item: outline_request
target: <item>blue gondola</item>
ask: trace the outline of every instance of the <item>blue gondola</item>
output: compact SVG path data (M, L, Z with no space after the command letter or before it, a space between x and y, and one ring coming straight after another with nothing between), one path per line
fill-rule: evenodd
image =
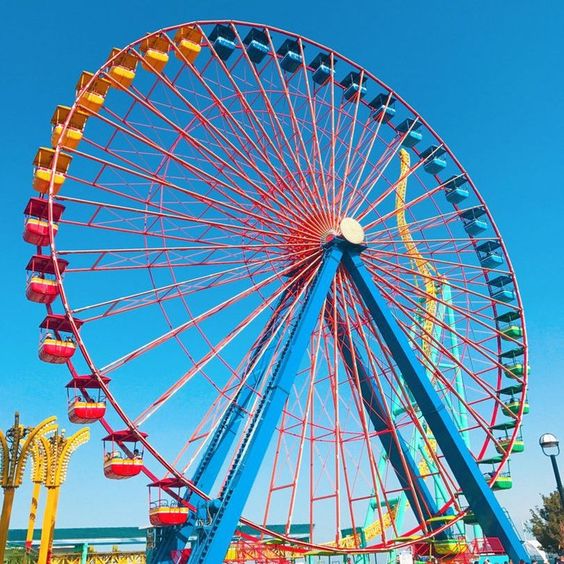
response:
M418 121L413 119L408 118L403 121L396 127L396 131L404 137L402 143L403 147L411 148L421 141L423 136L419 130L422 124Z
M389 94L385 93L381 93L372 100L368 105L374 109L372 117L377 121L381 120L383 123L387 123L395 114L396 110L394 106L396 99Z
M453 204L457 204L461 202L467 198L469 194L469 189L463 186L467 183L467 179L465 175L459 175L457 176L453 176L446 181L444 185L445 189L446 200Z
M492 298L500 301L507 302L513 301L515 298L515 293L513 289L506 287L509 285L514 283L510 275L501 275L489 281L490 291Z
M287 72L291 73L295 72L302 62L303 59L300 53L300 47L298 41L293 39L286 39L279 48L277 52L278 55L282 56L282 60L280 62L280 67Z
M464 229L469 235L474 236L486 230L488 226L486 221L482 217L486 212L484 206L479 206L463 211L460 215L464 223Z
M261 63L269 50L269 42L265 31L254 28L252 28L243 41L246 46L246 51L251 61L256 64Z
M313 70L312 78L314 82L320 85L325 84L334 73L334 69L331 68L331 59L329 55L325 53L320 53L311 61L310 66ZM336 64L337 60L333 62Z
M446 152L445 148L432 145L422 152L420 153L420 157L426 161L423 167L425 171L431 174L435 175L445 168L447 163L445 159L441 158Z
M226 61L235 49L236 45L235 41L236 35L234 31L230 26L223 24L217 24L214 28L209 36L209 39L216 53L221 60Z
M499 241L491 240L478 245L476 248L481 265L486 268L496 268L504 262L504 257L500 250L501 244Z
M347 74L340 84L345 87L344 96L345 100L350 100L358 91L360 99L366 94L367 88L363 85L366 81L366 77L364 75L361 81L359 72L352 71Z

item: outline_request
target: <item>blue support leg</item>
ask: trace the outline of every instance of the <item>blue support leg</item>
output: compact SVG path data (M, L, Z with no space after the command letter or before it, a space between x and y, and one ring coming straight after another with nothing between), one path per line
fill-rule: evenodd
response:
M217 564L222 561L228 549L249 494L295 379L296 374L312 333L318 321L320 313L343 254L341 246L334 244L327 249L319 272L304 300L279 359L264 390L263 396L250 423L228 475L210 526L202 532L200 539L193 549L189 559L189 564Z
M513 562L529 562L530 559L511 524L481 473L473 457L426 374L424 366L420 363L410 347L406 337L394 318L361 259L361 247L352 246L343 254L343 263L357 288L374 322L390 350L401 372L403 377L429 426L458 483L464 486L464 493L486 536L498 537Z
M424 524L430 519L438 514L438 508L422 476L406 442L400 434L396 432L391 413L387 411L385 402L375 380L377 376L371 376L363 360L360 352L353 342L351 335L346 333L343 323L338 321L337 333L338 345L345 367L352 381L356 380L355 375L358 375L360 391L367 412L374 427L377 432L387 456L400 484L404 491L415 514L419 511ZM444 532L437 534L438 538L447 539L448 535Z
M282 295L275 308L275 313L269 321L260 338L253 348L243 380L247 382L230 403L215 431L190 481L201 491L209 493L216 480L227 455L237 437L237 432L243 420L245 410L255 396L255 392L266 372L269 360L277 344L272 338L283 319L293 298L294 286L290 286ZM195 535L195 524L197 515L191 514L184 525L177 527L168 527L157 530L155 546L148 561L152 564L169 564L177 560L176 556L185 548L190 538ZM204 504L207 502L188 488L183 499L195 505Z

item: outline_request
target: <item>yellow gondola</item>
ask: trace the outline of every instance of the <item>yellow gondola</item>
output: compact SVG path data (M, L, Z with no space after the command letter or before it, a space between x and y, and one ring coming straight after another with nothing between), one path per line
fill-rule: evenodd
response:
M71 108L67 106L58 105L51 119L52 129L51 144L53 148L59 143L66 148L73 149L77 147L83 136L83 132L88 118L87 114L79 111L75 111L70 118L66 131L63 136L63 131L64 125L68 118Z
M192 64L201 51L201 42L203 35L201 31L197 28L192 26L185 26L180 28L179 28L174 38L174 42L176 45L178 50L176 53L177 58L181 59L180 54Z
M100 77L93 78L94 74L84 70L76 86L77 97L77 102L83 111L88 114L94 114L99 112L104 103L107 93L112 84L107 79Z
M53 159L55 155L55 151L50 148L40 147L37 152L33 162L34 166L34 173L33 188L38 192L44 194L48 194L51 181L53 179L53 193L57 194L65 180L65 176L71 161L72 157L64 153L59 153L54 172L52 169Z
M140 49L143 54L142 65L145 70L161 73L169 59L168 52L170 48L169 38L164 34L159 34L147 38L143 40L140 46Z
M112 62L108 74L116 82L118 86L126 89L131 85L135 77L138 61L137 57L134 53L125 51L119 54L120 50L116 48L112 49L109 59L116 57Z

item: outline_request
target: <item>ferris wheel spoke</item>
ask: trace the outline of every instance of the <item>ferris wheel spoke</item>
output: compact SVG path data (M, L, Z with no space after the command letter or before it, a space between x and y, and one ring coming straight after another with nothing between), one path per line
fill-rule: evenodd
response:
M451 281L454 277L448 277L449 273L459 272L460 277L465 276L467 272L474 277L466 280L471 281L484 286L486 285L477 281L477 276L483 274L484 267L474 263L441 259L436 256L441 254L441 250L427 250L423 256L425 262L433 266L433 270L437 271L437 276ZM384 249L371 249L366 251L366 256L374 257L376 260L380 256L385 256L391 259L395 258L402 259L407 263L413 260L413 253L406 252L392 251ZM467 259L475 259L476 255L475 249L471 242L467 242L466 248L457 249L459 258L467 254ZM489 268L488 272L493 274L508 273L507 269L495 269ZM416 277L429 278L429 277L419 272L414 274ZM453 252L454 244L448 252L449 256ZM439 271L440 267L450 267ZM462 278L458 281L463 282L466 278Z
M140 253L136 256L130 256L126 253L121 254L110 249L108 250L95 251L90 263L74 267L66 269L67 273L106 271L151 270L173 266L180 267L214 267L228 265L238 265L244 262L249 266L263 265L268 261L262 257L251 258L242 254L231 253L212 259L209 252L206 256L199 256L195 253L183 254L168 251L147 249L144 253ZM271 254L268 262L274 263L278 261L287 263L287 257ZM87 258L91 253L81 255Z
M184 451L191 444L201 441L200 445L188 463L183 469L183 473L187 472L207 444L211 434L224 417L230 405L246 387L258 396L262 398L262 391L253 384L249 384L249 378L259 362L266 347L270 346L276 338L281 342L289 330L287 320L294 314L292 305L285 314L280 318L282 322L275 325L268 323L257 338L253 345L238 365L236 369L231 371L231 376L192 434L183 448ZM239 408L248 415L252 414L247 406L239 404ZM210 428L207 432L202 431L206 425ZM279 308L283 308L283 304L279 304ZM183 455L181 451L177 458ZM269 363L272 367L273 360ZM255 355L256 350L260 353ZM257 349L260 345L261 350ZM268 334L271 328L272 332ZM211 424L207 423L211 420Z
M299 42L302 58L301 67L302 75L306 89L307 106L309 110L311 133L313 144L313 150L317 158L319 173L321 180L321 187L323 191L323 199L329 203L329 194L327 182L320 144L318 123L316 111L316 100L312 93L312 86L309 79L309 73L306 66L305 60L304 45L300 38Z
M459 213L456 211L449 211L445 212L441 212L435 215L427 216L416 221L409 223L410 235L417 234L427 237L427 232L437 229L449 228L450 224L459 221ZM372 230L366 240L374 244L378 244L383 242L387 242L387 237L392 238L396 236L399 237L401 228L395 223L391 225L382 226L379 230ZM449 239L445 239L445 247ZM400 244L405 245L403 239ZM467 238L466 242L470 242Z
M177 126L165 116L152 104L146 100L140 99L144 106L170 125L178 135L178 138L188 140L203 155L207 155L207 160L221 173L225 175L225 169L229 170L241 180L250 184L261 198L260 205L275 213L279 212L265 205L264 201L274 201L289 214L295 217L297 212L288 207L288 203L292 203L294 207L299 201L292 201L285 197L285 191L280 189L257 165L253 159L246 156L245 152L237 148L218 128L181 93L174 83L163 74L159 74L158 78L170 89L195 116L198 123L204 127L215 138L217 148L221 147L224 152L227 146L233 151L234 155L228 155L233 165L209 149L210 143L200 141ZM252 181L239 164L239 160L244 162L253 172L257 174L270 189L266 190ZM245 141L253 145L253 141L242 127L238 127L245 135ZM274 198L274 195L282 195L286 204ZM241 146L245 149L245 143L240 140L237 134L233 131L234 135L238 138ZM229 111L230 122L238 124ZM258 156L262 159L262 154L254 145ZM273 173L280 178L276 170L271 166ZM214 104L219 100L215 96ZM222 110L227 110L222 104ZM136 134L141 134L136 129ZM170 153L165 155L170 158ZM183 166L187 163L182 161ZM238 191L239 196L243 195Z
M251 283L249 287L239 292L235 295L213 307L170 330L157 338L112 362L99 370L102 374L106 375L136 358L162 344L168 340L180 334L196 324L220 311L238 302L249 295L253 292L265 287L273 281L279 278L279 273L275 273L255 284ZM317 261L311 268L315 268L319 265ZM292 268L288 268L286 272L291 272Z
M366 153L366 157L363 163L355 184L350 196L345 213L346 216L352 207L357 206L352 214L354 218L357 216L362 205L366 202L375 186L386 171L388 166L401 148L403 142L410 133L417 122L415 119L407 131L398 137L394 137L386 147L381 156L374 166L372 171L369 173L361 184L369 157L372 150L372 145ZM380 124L383 119L385 113L381 113ZM378 132L376 131L374 142ZM359 199L358 204L354 201ZM370 188L366 189L369 184Z
M224 348L230 343L262 313L270 307L294 281L290 279L284 287L280 287L255 310L245 317L228 335L221 343L211 348L210 352L208 353L163 394L154 401L135 420L138 425L143 423L161 407L176 393L199 371L208 363ZM187 322L165 334L166 337L175 336L203 318L208 317L225 306L234 304L251 291L248 289L210 310L193 318ZM106 375L110 370L114 370L124 363L141 354L158 341L156 340L114 362L103 370ZM301 292L302 294L314 278L317 268L312 268L308 274L307 282ZM258 289L267 285L276 275L250 287ZM297 299L292 307L297 307Z
M83 221L75 221L65 218L61 223L76 227L85 227L111 231L144 237L152 236L162 239L170 239L197 243L221 238L217 236L202 238L199 231L197 236L189 237L190 236L180 237L160 232L153 232L145 227L136 227L134 220L138 222L148 217L153 218L155 223L160 220L172 221L193 224L190 228L182 228L183 234L188 229L201 225L207 228L219 229L225 235L221 236L229 241L233 240L233 236L254 240L246 227L231 225L214 220L181 214L164 206L153 205L155 211L127 206L59 195L56 199L63 202L70 202L85 206L92 206L94 209L88 219ZM119 196L131 200L136 203L144 203L140 199L125 193L118 192ZM105 214L110 215L114 219L100 220L100 215ZM256 235L276 234L273 232L265 232L259 229ZM131 219L124 219L123 215L117 215L122 212L127 215L132 214ZM123 223L132 225L131 229L120 227ZM175 233L179 231L178 222L174 228ZM274 248L278 247L280 243L273 243Z
M383 264L379 266L374 261L368 265L369 270L377 270L381 272L378 276L380 279L393 278L395 282L407 288L411 294L417 295L428 300L432 300L451 309L465 318L480 325L484 329L490 331L495 331L496 335L500 335L497 330L491 326L491 317L481 313L485 309L489 307L491 303L496 301L488 295L481 294L475 291L453 283L451 278L446 281L449 287L457 291L468 299L471 296L478 298L478 303L483 305L477 306L475 310L466 309L454 303L448 303L435 295L430 294L422 288L407 281L407 276L403 276L393 273L394 268L413 277L419 277L433 281L435 285L440 286L446 282L439 276L425 275L408 267L387 261L380 256L374 256L373 260Z
M339 398L339 379L338 370L339 364L338 360L342 353L339 349L340 338L339 331L343 331L345 335L351 335L350 330L349 319L343 320L338 312L337 299L333 299L330 303L330 308L326 317L332 336L333 347L332 370L329 377L333 379L333 399L335 414L336 467L342 464L343 481L345 485L347 506L353 530L357 529L354 504L355 496L353 492L353 482L357 481L357 476L352 476L347 463L349 457L346 450L339 421L339 405L342 401L347 408L347 414L350 418L354 412L344 399ZM372 480L372 491L378 491L378 487L375 472L376 467L371 448L362 402L358 396L359 387L353 385L353 376L358 384L358 374L354 366L347 369L345 362L344 379L350 390L358 417L356 425L361 427L360 435L364 441L369 461L369 468ZM334 285L333 295L337 298L337 293L342 293L342 282L338 276ZM336 518L339 524L336 530L341 530L340 519ZM337 491L341 488L336 483ZM343 329L345 322L347 326Z
M305 451L306 441L308 426L313 420L313 410L314 388L315 376L318 366L321 342L321 335L319 332L316 338L312 335L310 350L310 371L311 375L307 387L307 395L305 407L302 414L301 427L299 434L298 456L293 477L293 486L290 499L288 506L288 515L286 523L287 533L290 532L300 479L302 467L303 455ZM267 516L265 513L265 520Z
M397 287L380 276L375 275L381 284L380 288L386 300L394 306L401 312L409 317L422 335L431 342L433 347L439 350L448 360L456 365L461 370L487 394L486 398L500 405L504 404L497 396L497 389L485 382L477 373L470 369L452 354L448 348L431 333L427 331L422 323L416 320L409 310L395 298L392 294ZM465 407L480 425L486 434L493 436L490 430L491 423L483 419L475 409L462 397L451 382L446 378L438 367L434 366L433 373L436 378L440 378L441 386L448 390L450 394L456 397L457 401L464 403ZM473 341L455 331L441 320L433 316L433 323L456 335L458 339L479 353L481 357L489 361L491 368L500 369L501 365L497 357L491 356L493 352L482 346L479 342ZM429 366L432 361L417 340L410 340L420 354L424 357L425 363ZM404 332L409 335L409 329L401 319L396 319ZM403 296L413 306L418 307L417 302L411 297Z
M184 189L161 178L150 176L141 171L131 170L124 166L108 162L88 154L76 152L78 154L88 159L113 168L120 172L130 174L135 177L166 186L190 196L195 196L195 200L199 201L208 205L223 214L226 218L231 219L242 225L229 226L230 228L237 227L241 230L248 230L267 235L272 235L280 239L281 235L278 233L261 229L248 224L249 218L256 219L260 217L258 213L253 213L248 210L244 211L236 206ZM125 192L121 192L107 185L93 184L83 179L68 174L68 178L84 184L121 197L138 202L142 200ZM183 219L201 223L213 224L213 226L221 226L222 224L218 222L205 221L205 219L195 218L185 215ZM103 204L104 207L116 209L115 205ZM146 204L159 209L156 205L149 202L143 202ZM162 206L160 208L169 211L166 207ZM141 213L149 213L142 210ZM182 217L177 214L177 218Z
M358 117L358 113L361 102L361 92L359 88L355 95L355 99L353 115L351 119L349 138L345 143L346 149L346 156L343 167L341 187L336 196L338 202L339 216L341 216L344 197L350 170L350 164L353 145ZM365 79L364 76L364 71L361 71L359 78L359 83L362 84ZM367 120L367 123L370 119L370 115Z
M249 383L249 377L260 358L260 354L253 360L250 353L239 363L238 370L232 371L232 376L219 395L213 407L220 406L216 409L210 408L194 432L186 443L185 447L200 441L199 446L183 469L183 473L187 472L193 465L205 448L209 448L209 440L218 425L223 419L232 403L245 388L252 391L257 400L263 396L264 382L259 382L258 388L255 384ZM269 338L269 344L278 336L280 341L287 335L288 327L284 324L279 324ZM242 410L249 419L253 416L253 407L238 404L238 409ZM284 318L287 319L292 315L293 311L288 311ZM264 333L257 338L258 343L262 338ZM202 431L207 424L209 431ZM243 436L244 432L240 434L239 444ZM244 369L246 376L240 377ZM219 406L219 400L228 400L223 402ZM208 423L211 419L211 424Z
M385 495L384 482L375 459L364 402L360 396L361 385L356 360L356 351L353 345L351 352L353 360L352 373L348 380L359 417L364 445L367 453L372 495L375 499L375 504L380 522L384 522L383 507L391 514L392 510L389 501ZM351 318L351 312L344 306L347 302L346 296L345 281L342 273L338 273L336 299L341 305L342 319L333 320L334 325L341 324L343 332L351 342L354 334L353 327L361 327L356 311L352 310L355 317ZM386 537L385 528L382 528L382 538L385 543ZM396 535L400 533L395 529ZM396 522L392 521L393 526Z
M331 441L332 443L331 453L332 463L334 467L334 489L331 496L334 501L334 514L335 522L334 531L341 531L341 490L342 440L340 424L340 408L338 378L339 380L339 369L336 359L336 347L330 347L329 339L325 339L322 350L327 368L328 397L325 403L330 408L332 415ZM335 281L334 279L332 290L333 295L335 291ZM329 309L328 315L333 315ZM338 536L334 541L339 541Z
M293 134L297 139L298 145L298 158L301 154L307 166L307 170L310 177L310 184L301 172L302 179L308 186L311 185L313 192L318 194L319 204L325 214L328 212L321 197L322 193L319 187L315 170L309 158L309 152L305 144L302 133L302 129L297 120L295 111L291 96L288 89L288 84L284 77L282 69L278 57L273 57L279 80L282 87L290 117ZM268 29L266 32L272 52L275 52L273 41ZM303 46L298 42L300 48L303 62ZM298 159L298 169L302 170ZM331 219L326 215L326 220ZM301 153L299 150L301 147Z
M405 201L402 206L397 207L393 210L379 217L370 223L369 226L371 228L383 223L403 212L412 208L416 205L426 200L433 199L436 194L443 190L448 181L439 184L429 189L426 189L426 192L409 201ZM467 210L465 209L451 210L451 214L459 214ZM465 175L462 174L454 176L455 180L464 176ZM398 183L393 187L395 192ZM412 223L410 223L411 228Z
M472 312L445 302L438 298L427 293L422 289L405 281L403 277L391 274L386 272L387 277L374 271L381 270L375 265L371 265L369 268L375 276L390 288L398 288L397 284L400 284L399 288L406 287L414 297L411 297L405 293L401 296L414 306L415 311L421 310L421 305L416 301L415 297L419 296L427 300L432 300L441 304L449 307L458 313L464 318L482 326L485 330L489 332L482 342L486 342L493 339L497 339L497 330L493 328L477 318ZM465 339L465 343L474 347L480 347L482 343L479 341L471 341L464 337L464 338L449 327L435 315L431 314L428 311L423 314L433 320L433 323L438 325L454 334L461 339ZM478 352L492 354L492 351L483 348ZM491 356L488 360L494 360ZM391 280L386 279L391 278Z
M350 194L346 197L347 202L344 210L341 214L345 217L347 216L356 196L357 191L375 144L379 137L380 130L382 126L384 117L384 112L383 111L377 121L377 124L370 135L368 143L364 140L364 135L367 130L367 126L365 125L361 136L355 146L355 150L358 171L351 166L351 170L350 174L351 178L355 176L357 181L351 182L352 186L350 190ZM395 138L387 145L381 140L384 145L384 149L379 159L373 168L377 170L380 163L391 151L393 158L394 151L389 149L400 142ZM367 123L373 125L374 120L371 115ZM345 204L345 195L343 195L341 205ZM367 145L366 151L362 149L364 145Z
M78 314L89 311L105 308L100 312L82 320L86 323L118 315L170 301L182 299L200 292L204 292L208 290L248 281L249 275L249 268L247 264L210 273L187 280L177 282L121 297L73 309L73 314ZM267 272L271 272L271 268L265 269L255 268L252 274L256 276Z
M121 125L103 116L98 116L99 119L114 129L119 131L145 144L152 149L161 153L165 159L169 159L185 168L209 185L214 185L216 192L219 186L227 191L221 193L232 204L224 204L234 206L239 203L234 197L228 195L231 191L237 196L248 201L258 209L268 210L274 217L283 218L288 222L288 215L281 215L281 211L277 210L265 202L264 198L270 199L268 195L273 192L267 192L249 179L249 177L221 158L194 138L190 137L191 142L195 145L202 155L206 154L205 161L210 163L218 173L222 174L228 182L220 182L217 177L213 177L202 169L198 168L171 152L162 148L136 129L130 124ZM260 196L261 200L252 197L249 192L238 188L236 183L232 182L231 176L227 174L226 169L233 173L237 178L250 184ZM123 156L107 148L107 152L115 157L125 161L130 165L135 165L131 161L127 161ZM160 176L158 176L159 184L164 185L170 188L184 190L171 183L160 182ZM276 220L271 217L270 221L279 226L284 226L282 222ZM180 129L179 136L188 140L187 134ZM286 207L285 211L295 218L296 213ZM270 184L271 189L276 189L274 185ZM261 217L255 214L254 219ZM146 173L150 172L146 169L142 169ZM238 207L233 210L238 211ZM190 193L193 197L194 192Z
M402 182L406 181L427 161L424 159L419 159L416 164L410 167L405 174L389 185L381 194L374 199L366 209L358 214L358 220L360 221L382 204L383 201L389 196L394 194L398 185ZM366 225L366 229L369 229L387 217L385 215L384 218L380 218ZM374 182L368 193L370 193L380 178L381 178L386 167L385 167ZM436 148L430 156L431 156L441 149L442 145ZM395 210L387 215L393 215L397 214L398 210ZM424 196L426 199L433 191L429 191ZM444 186L443 185L433 190L436 191ZM401 207L404 209L407 204ZM391 162L391 158L388 162Z
M315 193L310 187L303 176L299 164L294 157L294 152L290 144L280 121L265 90L263 83L255 67L250 61L247 56L248 65L258 87L273 127L273 132L278 132L275 136L276 141L283 141L280 147L285 146L289 156L296 168L294 174L288 166L286 159L270 140L270 137L267 133L264 127L264 122L258 118L247 98L229 72L223 61L217 61L223 71L231 86L237 94L240 102L243 106L245 111L245 115L249 121L253 119L255 124L261 131L265 139L269 141L270 146L282 167L285 169L288 179L292 179L295 173L301 176L302 182L302 190L309 196L311 203L321 204ZM211 48L210 42L206 39L207 45ZM289 182L285 185L290 189ZM234 29L236 34L238 30Z
M349 306L354 313L358 334L364 350L367 354L369 369L375 374L391 375L397 380L396 369L389 352L377 333L372 333L378 345L377 350L370 346L365 330L365 324L361 322L360 313L358 309L360 305L358 301L352 300ZM387 432L391 434L391 439L395 445L394 448L397 452L408 487L415 494L413 500L415 505L412 510L419 523L425 524L425 511L430 509L422 507L423 500L419 488L415 482L404 452L400 445L399 428L390 424ZM381 378L374 378L378 392L384 403L386 421L393 421L391 408L385 400L386 395ZM382 485L386 506L391 512L391 504L387 497L386 488ZM393 390L397 389L392 380L387 381ZM380 351L382 355L379 360L376 356L376 350ZM349 296L352 290L347 282ZM405 491L405 487L400 485L400 489ZM377 417L382 417L382 414L377 414ZM399 467L394 472L400 472Z
M428 437L421 425L419 418L415 412L412 404L406 401L409 395L403 384L400 376L396 371L392 360L385 345L382 341L378 333L372 331L371 334L379 344L379 348L383 353L384 362L388 365L389 369L382 371L382 374L392 376L393 380L388 378L388 382L392 390L401 390L402 393L397 394L398 399L403 405L405 413L409 414L411 421L415 426L419 434L423 441L428 452L433 452L433 446L429 441ZM356 313L357 325L363 341L365 350L368 352L368 356L374 359L375 349L370 346L364 329L365 325L358 313L357 306L358 302L352 301L351 307ZM434 458L437 465L437 470L443 486L447 488L450 498L454 499L454 492L448 485L453 482L448 472L442 465L437 456L430 455ZM377 378L382 398L386 397L380 381ZM418 518L423 520L423 524L426 521L423 515L422 509L420 506ZM392 421L392 410L388 406L388 415ZM415 487L417 492L417 487L413 481L411 487ZM404 468L407 464L403 456ZM415 497L419 501L419 494Z

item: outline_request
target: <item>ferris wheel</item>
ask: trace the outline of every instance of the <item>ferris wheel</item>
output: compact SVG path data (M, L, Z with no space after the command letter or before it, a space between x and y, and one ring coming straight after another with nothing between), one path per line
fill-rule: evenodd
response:
M467 527L477 522L486 537L497 537L513 560L528 559L492 491L510 488L509 457L522 451L521 422L529 408L526 397L528 371L526 337L521 299L503 240L480 194L452 152L418 113L372 73L330 49L292 33L262 25L229 21L199 21L158 31L112 52L98 72L81 74L72 104L54 110L50 145L39 149L34 160L33 196L25 208L24 240L37 247L28 264L27 299L46 304L39 347L40 360L68 366L69 419L77 423L100 421L106 430L103 469L108 479L125 479L143 473L151 479L150 520L159 530L154 560L171 561L189 553L189 562L217 563L223 559L239 525L260 539L277 539L306 554L386 552L412 543L443 555L467 550Z

